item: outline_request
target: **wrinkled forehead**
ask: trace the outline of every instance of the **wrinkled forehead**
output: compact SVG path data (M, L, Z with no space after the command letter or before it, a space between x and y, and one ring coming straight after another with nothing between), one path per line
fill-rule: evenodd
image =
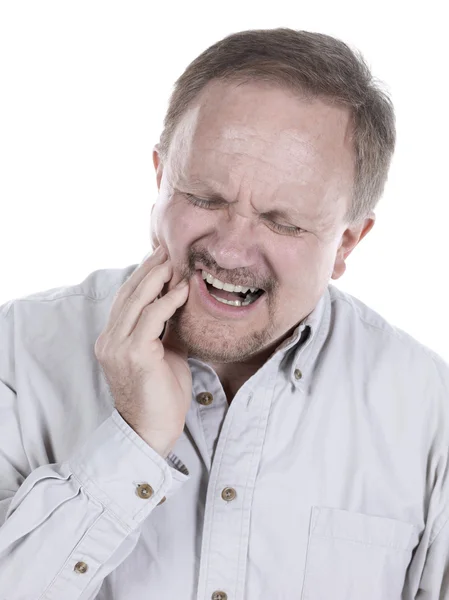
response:
M352 132L349 111L319 99L302 100L280 88L258 84L235 86L221 82L204 90L195 104L185 113L174 134L170 148L169 159L170 170L174 184L179 179L210 177L226 182L229 172L258 170L257 177L280 175L286 182L319 180L323 183L345 173L352 182L354 164L351 136Z

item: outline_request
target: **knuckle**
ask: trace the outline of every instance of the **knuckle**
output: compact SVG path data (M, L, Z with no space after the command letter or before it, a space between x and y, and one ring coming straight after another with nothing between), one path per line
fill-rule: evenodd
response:
M141 352L139 345L134 338L128 338L128 340L121 345L120 351L118 355L122 364L134 364L140 360Z
M167 296L169 300L172 304L176 304L179 300L179 295L180 289L177 287L173 287L175 288L172 288Z
M103 334L102 333L95 343L94 349L96 358L103 365L107 365L110 361L112 355L113 358L114 354L110 349L111 343L110 339Z
M171 268L171 263L168 261L166 261L155 266L154 268L160 271L164 271L170 268Z
M123 296L124 292L125 289L123 285L117 289L114 294L113 297L114 300L120 299Z
M154 304L155 303L150 303L146 305L145 305L142 310L142 314L148 315L148 314L152 312L152 308Z
M132 367L134 371L140 371L143 365L143 360L144 356L142 350L137 345L133 344L128 347L127 352L127 360L128 364Z
M134 293L131 293L127 300L127 304L130 306L137 304L140 299L137 293L136 292L132 292Z

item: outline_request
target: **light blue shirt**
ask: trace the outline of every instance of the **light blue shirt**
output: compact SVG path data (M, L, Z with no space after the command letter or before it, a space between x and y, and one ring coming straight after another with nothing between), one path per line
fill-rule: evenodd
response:
M94 271L79 285L54 289L7 302L0 310L0 600L134 600L263 600L449 600L449 366L444 360L354 297L329 284L314 311L238 391L230 406L215 371L200 360L188 358L193 378L193 393L185 430L165 461L128 426L116 410L93 347L107 321L115 292L138 265L125 268Z

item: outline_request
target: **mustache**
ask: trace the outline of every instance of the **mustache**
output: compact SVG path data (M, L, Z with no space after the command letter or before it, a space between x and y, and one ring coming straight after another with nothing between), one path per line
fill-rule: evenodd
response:
M247 269L229 270L225 271L215 263L208 253L197 251L195 252L190 252L188 256L188 263L189 275L193 275L197 269L197 263L201 263L202 268L215 276L216 278L236 286L244 282L246 286L261 289L265 291L273 291L276 287L276 282L271 278L255 276L254 271Z

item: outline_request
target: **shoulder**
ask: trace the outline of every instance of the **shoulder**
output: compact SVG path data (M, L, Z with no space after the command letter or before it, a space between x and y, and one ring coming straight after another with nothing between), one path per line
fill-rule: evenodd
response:
M379 313L356 297L329 284L331 307L332 331L345 342L346 351L354 350L353 355L359 357L364 368L393 384L401 382L404 390L415 390L413 395L419 397L419 393L424 394L426 398L436 400L439 409L447 414L447 419L449 423L449 363L433 350L404 330L394 325Z
M101 301L115 291L127 278L135 269L138 265L136 264L121 268L100 269L92 272L85 277L81 282L70 285L57 287L48 289L10 300L0 307L2 314L6 314L14 306L19 306L26 303L36 306L59 300L68 301L77 296L83 297L88 300L94 301Z
M0 306L0 335L3 357L20 354L39 353L45 346L47 350L40 355L44 356L48 352L56 353L63 347L79 342L91 344L96 339L107 321L115 293L138 265L132 265L122 268L94 270L78 283L52 288L21 297L12 299Z
M111 297L131 274L138 265L131 265L123 268L100 269L92 272L80 282L75 284L48 289L24 296L12 299L0 306L0 319L14 318L18 315L54 309L65 306L75 306L77 302L87 304L101 303Z
M404 330L393 324L378 312L356 297L329 284L329 292L332 309L331 313L335 325L348 329L379 343L383 343L385 348L392 347L405 353L409 352L418 356L427 363L434 363L437 369L449 369L449 363L433 350Z

